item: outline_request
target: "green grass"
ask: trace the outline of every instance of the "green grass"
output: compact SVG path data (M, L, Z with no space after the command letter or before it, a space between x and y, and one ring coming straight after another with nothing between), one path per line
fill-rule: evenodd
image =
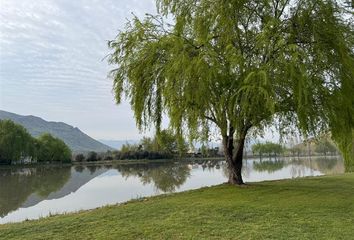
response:
M22 223L0 225L0 239L130 239L354 239L354 174L344 174L342 175L255 183L243 188L223 185L180 193L153 197L117 206L110 206L80 213L54 216L34 221L29 221Z

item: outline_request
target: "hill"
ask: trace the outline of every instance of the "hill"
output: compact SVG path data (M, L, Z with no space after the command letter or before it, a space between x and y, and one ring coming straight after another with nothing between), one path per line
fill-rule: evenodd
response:
M98 140L106 145L111 147L115 149L120 149L123 145L128 143L131 144L138 144L139 142L139 140L108 140L100 139Z
M77 128L62 122L51 122L43 120L42 118L30 115L31 116L24 116L0 110L0 119L9 119L18 124L23 125L32 136L36 137L46 132L52 134L52 135L61 139L70 147L73 152L86 152L88 151L105 152L108 150L112 150L112 148L92 138Z

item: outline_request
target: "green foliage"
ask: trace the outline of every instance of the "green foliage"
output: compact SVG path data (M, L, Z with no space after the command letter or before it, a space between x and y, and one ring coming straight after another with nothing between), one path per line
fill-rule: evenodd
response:
M125 159L156 159L171 158L177 154L183 154L187 152L188 146L185 142L183 138L182 139L175 134L170 130L160 130L153 138L145 137L137 144L131 144L127 143L122 145L121 150L113 154L113 158L118 160Z
M71 151L67 145L61 140L52 136L53 135L51 135L47 133L42 135L36 140L38 140L37 159L38 162L63 162L61 163L71 162L71 155L72 155Z
M98 152L104 152L108 150L112 150L111 148L93 139L85 134L77 128L61 122L49 122L42 119L38 117L32 116L27 116L19 115L12 113L0 110L0 119L8 119L25 127L30 134L34 137L38 137L42 134L49 133L61 139L69 146L72 151L77 152L86 152L92 150Z
M157 138L152 139L148 137L142 137L144 138L140 141L140 145L141 145L143 150L146 151L157 151L158 149L158 145L156 139Z
M48 134L41 135L38 139L32 138L25 128L20 125L16 124L10 120L0 120L0 163L10 164L29 157L31 161L36 160L39 162L50 162L54 161L61 162L71 162L71 151L63 141Z
M166 129L160 131L152 138L144 137L140 142L141 149L147 151L152 151L170 154L176 153L180 153L181 154L186 153L188 149L188 145L182 137L182 139L177 135L173 133L173 131Z
M266 141L268 142L264 143L258 143L253 145L252 147L252 151L253 153L257 153L261 155L264 153L267 154L274 154L276 155L282 153L284 150L282 146L282 145Z
M295 155L299 156L305 151L307 150L305 149L304 148L304 147L299 144L295 146L294 146L289 149L293 156Z
M85 156L84 155L80 153L81 154L77 154L75 157L75 161L78 162L83 162L85 160Z
M185 142L183 138L182 139L171 131L172 130L165 130L167 129L160 131L155 137L155 142L156 140L158 146L158 150L163 152L166 153L172 154L173 153L178 153L182 154L186 152L187 152L188 146Z
M337 149L336 148L333 144L326 139L323 139L321 140L317 143L315 151L319 153L325 154L326 155L328 153L332 153L336 152Z
M31 135L27 132L25 128L20 125L16 124L10 120L0 120L0 163L10 164L24 158L33 156L33 147L34 143Z
M123 144L120 150L123 153L134 151L138 151L139 149L139 145L135 144L129 144L128 142L124 144Z
M89 162L96 161L98 161L98 154L96 152L92 151L90 151L87 156L86 160Z
M354 135L354 57L354 23L352 15L348 16L348 11L335 1L310 0L296 1L225 1L193 0L157 0L159 16L148 15L142 20L134 17L119 34L115 40L108 42L112 52L108 61L117 67L110 72L114 82L113 87L117 103L121 102L124 93L129 99L134 111L137 124L141 130L153 124L159 133L162 117L165 113L169 117L171 127L178 136L186 134L192 139L206 140L212 127L216 126L225 141L233 140L235 144L246 137L250 129L257 134L270 124L276 124L282 134L290 132L294 126L305 136L330 131L346 160L347 171L354 163L351 159ZM174 19L173 25L164 21L168 15Z
M342 139L338 136L336 137L340 140L338 140L335 138L338 148L340 149L342 153L344 158L345 168L347 172L354 172L354 130L352 130L352 139L348 138L344 138Z

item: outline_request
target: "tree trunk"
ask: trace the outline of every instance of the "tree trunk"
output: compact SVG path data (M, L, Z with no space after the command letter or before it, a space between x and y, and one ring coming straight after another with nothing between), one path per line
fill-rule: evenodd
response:
M242 137L237 141L236 148L234 147L233 136L229 137L224 137L223 141L225 156L227 163L228 167L229 175L228 183L231 184L236 185L240 185L244 184L242 177L241 170L242 170L243 154L244 145L245 141L245 137Z

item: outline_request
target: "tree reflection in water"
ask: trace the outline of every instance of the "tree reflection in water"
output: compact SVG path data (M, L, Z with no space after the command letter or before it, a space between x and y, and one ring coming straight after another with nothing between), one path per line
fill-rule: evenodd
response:
M52 192L59 190L68 180L71 174L70 167L41 166L43 167L23 168L10 168L0 169L0 218L6 215L10 212L19 208L27 199L31 194L35 193L39 196L46 197Z
M298 176L304 176L303 172L304 172L306 167L312 169L310 170L315 170L319 171L324 174L330 174L343 173L344 171L344 166L343 159L340 157L318 157L310 158L312 157L308 157L306 158L295 158L290 160L289 164L291 164L294 169L293 172L293 177Z
M163 163L150 163L148 164L138 164L116 165L115 167L122 175L122 176L127 178L133 176L138 177L144 185L146 184L153 183L156 189L165 192L172 192L179 188L186 180L190 175L191 170L187 164Z
M334 158L330 158L326 157L327 158L317 159L316 160L316 161L318 168L324 170L322 171L327 172L328 170L332 170L337 164L338 163L338 159Z
M330 174L341 173L344 171L343 166L343 160L338 157L330 157L332 158L324 157L306 157L302 158L278 159L264 161L258 160L253 161L253 170L260 172L265 172L272 173L278 171L287 167L290 167L290 174L292 178L306 176L308 171L318 171L324 174Z

